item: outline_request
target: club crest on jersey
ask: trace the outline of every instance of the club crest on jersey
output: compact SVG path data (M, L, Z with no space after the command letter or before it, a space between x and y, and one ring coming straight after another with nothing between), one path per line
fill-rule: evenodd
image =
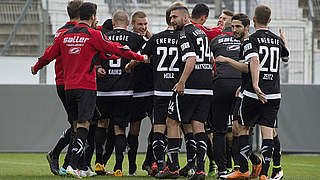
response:
M69 54L80 54L81 50L81 48L79 47L71 47L69 50Z

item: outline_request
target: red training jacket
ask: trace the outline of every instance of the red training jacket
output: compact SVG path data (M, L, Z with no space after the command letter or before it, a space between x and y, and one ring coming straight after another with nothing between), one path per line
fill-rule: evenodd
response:
M64 85L63 74L63 70L61 60L58 60L62 57L58 56L55 63L55 72L56 76L55 81L56 81L56 85ZM57 38L65 32L73 27L78 23L76 22L70 21L68 22L56 32L54 39L55 42ZM50 48L49 46L46 51Z
M139 61L143 61L144 57L140 55L135 53L124 47L113 43L107 39L105 35L99 31L91 28L86 24L81 23L70 29L57 38L54 44L46 51L42 57L40 57L34 68L35 72L39 70L44 66L48 64L53 60L59 56L61 56L64 58L59 59L62 63L64 75L65 89L83 89L96 90L96 77L95 68L91 71L93 56L98 53L101 52L112 54L128 59L135 59Z
M192 21L189 21L197 27L201 29L203 31L204 31L207 36L209 40L210 41L217 36L223 33L222 32L223 29L219 27L209 28L205 26L197 24Z

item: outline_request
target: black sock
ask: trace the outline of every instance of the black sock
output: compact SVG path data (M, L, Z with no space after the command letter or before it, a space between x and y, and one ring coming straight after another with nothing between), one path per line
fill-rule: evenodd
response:
M145 158L144 163L145 164L151 167L153 160L153 155L154 157L153 150L153 138L154 134L153 131L153 127L149 133L148 138L148 145L146 154Z
M99 163L102 164L103 164L103 146L105 142L106 138L106 128L101 127L97 127L95 133L96 152L96 159L95 164Z
M280 141L278 137L278 134L277 136L273 138L274 142L274 146L273 159L273 164L274 168L276 168L280 170L281 170L281 163L280 165L281 157L281 148Z
M133 174L136 170L137 169L136 164L136 159L139 142L138 141L138 135L134 135L130 133L129 132L127 139L127 140L129 147L128 155L129 163L129 174Z
M263 175L267 176L273 152L274 144L274 143L273 139L263 139L262 144L261 153L263 161L262 166L261 173L260 171L260 176Z
M122 170L122 165L124 157L124 154L126 147L127 144L125 135L124 134L120 134L115 136L115 151L116 159L116 163L114 167L114 171L118 170L118 169Z
M194 136L196 143L196 162L197 166L196 168L196 172L199 172L204 171L205 158L207 149L207 142L206 144L207 137L206 133L202 132L194 135Z
M72 155L70 164L73 169L76 169L78 166L78 162L83 153L85 146L86 141L88 134L88 130L86 128L80 127L78 129L77 127L77 132L73 143L72 150Z
M90 125L90 126L87 139L87 143L88 143L86 148L85 149L85 162L86 166L90 166L91 168L91 162L92 158L95 148L95 133L97 126L95 125Z
M165 152L164 154L165 148L165 138L164 134L158 132L154 132L156 133L153 133L153 142L152 144L154 157L156 161L158 168L159 166L161 170L162 169L164 165L164 158Z
M239 160L240 153L239 148L239 137L237 136L233 136L232 143L232 155L234 163L234 168L238 168L240 167Z
M113 152L115 145L115 135L113 126L114 126L113 124L109 125L107 133L107 139L105 145L105 152L103 156L103 164L107 164L107 163L111 156Z
M228 168L232 168L232 141L229 141L227 138L226 141L226 161L227 159L226 167Z
M261 163L259 156L257 155L253 152L252 152L249 157L249 158L252 163L252 164L257 165Z
M189 166L192 167L193 167L195 163L196 151L196 143L195 139L193 135L193 133L187 133L189 134L185 134L185 139L187 154L187 161Z
M240 136L239 137L239 144L240 154L239 159L240 167L240 171L243 173L247 172L249 170L248 167L248 159L249 157L252 153L251 144L249 142L249 135L242 135Z
M168 153L167 151L168 159L168 166L170 171L173 172L178 170L179 169L178 154L179 150L180 138L168 138Z
M213 136L214 142L214 149L215 161L218 167L218 171L221 172L226 171L226 133L220 133L216 132L218 133L214 133L214 138Z
M59 156L62 150L69 144L71 136L71 134L73 130L73 128L71 127L67 129L66 129L61 136L54 148L51 152L52 158L54 159L58 159L59 161Z
M207 135L207 155L209 159L209 161L211 164L214 160L214 156L213 147L211 141Z
M63 166L61 166L65 169L67 169L67 167L70 163L70 162L72 155L72 148L75 137L75 131L74 133L73 128L70 135L69 145L68 146L67 152L65 157Z

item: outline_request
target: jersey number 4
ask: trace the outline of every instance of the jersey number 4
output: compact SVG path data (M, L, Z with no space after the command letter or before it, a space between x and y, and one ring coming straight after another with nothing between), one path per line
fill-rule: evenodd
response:
M278 72L279 60L279 48L277 47L270 47L270 48L266 46L260 46L259 49L259 54L264 55L264 56L260 64L260 71L267 72ZM270 64L269 68L267 67L265 67L265 63L267 62L268 59L270 61L269 65Z
M157 71L179 71L179 68L176 68L174 67L178 59L178 48L176 47L168 47L170 48L164 47L158 47L157 50L157 55L161 56L160 62L159 63L157 67ZM163 67L164 62L167 58L167 54L168 55L170 56L175 55L173 59L169 59L172 60L170 66L168 67Z

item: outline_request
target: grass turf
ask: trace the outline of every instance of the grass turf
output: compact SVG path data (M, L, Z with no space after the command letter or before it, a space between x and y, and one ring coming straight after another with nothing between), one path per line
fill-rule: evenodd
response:
M3 180L48 180L52 180L56 179L59 180L64 179L70 177L61 177L52 175L49 169L47 161L44 153L0 153L0 179ZM284 180L320 180L319 168L320 166L320 156L305 156L283 155L282 158L282 167L284 171L285 175ZM140 168L142 164L144 159L144 154L139 154L137 158L137 162L138 168L137 173L138 177L124 177L119 179L129 179L131 180L140 179L153 179L147 175L147 173ZM107 170L111 171L115 162L114 154L107 165ZM180 166L183 167L186 163L186 155L182 153L179 157L180 162ZM125 157L123 168L124 170L124 175L128 175L128 164L127 157ZM118 179L120 177L104 176L92 177L95 179ZM64 158L64 154L60 156L60 163L62 166L62 161ZM205 179L216 179L213 177L208 177ZM207 160L206 171L208 167L208 162Z

